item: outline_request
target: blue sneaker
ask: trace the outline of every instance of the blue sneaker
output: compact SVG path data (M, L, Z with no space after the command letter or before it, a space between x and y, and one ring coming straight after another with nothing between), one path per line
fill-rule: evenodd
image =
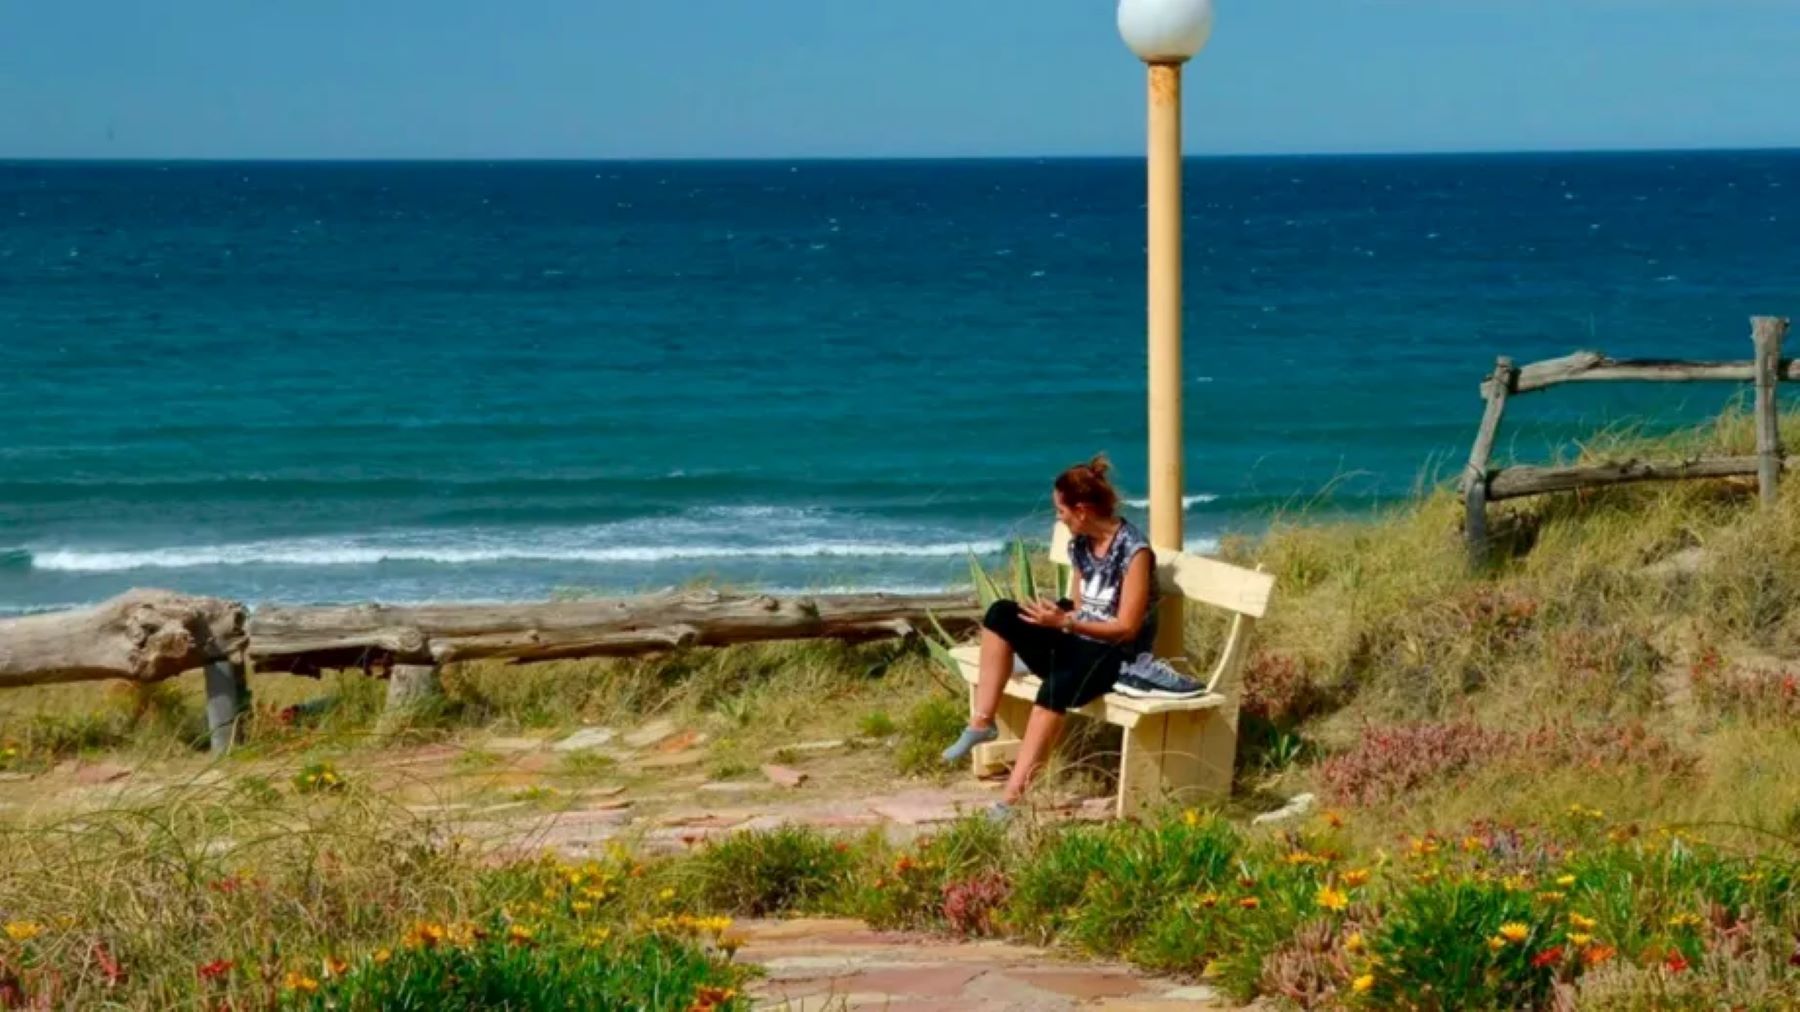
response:
M994 741L998 738L998 729L991 726L985 729L965 728L960 737L942 753L942 759L947 764L954 764L965 759L976 745Z
M1123 667L1114 685L1114 691L1129 697L1144 699L1184 700L1198 698L1206 694L1205 686L1175 669L1165 661L1145 652Z

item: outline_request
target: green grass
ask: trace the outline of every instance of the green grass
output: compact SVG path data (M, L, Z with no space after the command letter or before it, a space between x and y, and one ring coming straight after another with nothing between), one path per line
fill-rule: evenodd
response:
M685 861L646 862L610 918L619 966L657 965L689 991L729 979L729 965L689 930L666 950L649 923L685 913L851 913L879 924L1051 942L1314 1007L1786 1008L1800 999L1791 946L1800 929L1791 865L1800 815L1800 481L1765 511L1745 483L1693 481L1519 501L1492 510L1502 549L1481 572L1467 565L1456 497L1441 491L1361 520L1278 517L1265 537L1227 542L1226 555L1273 572L1278 588L1246 673L1237 798L1217 814L1168 814L1149 823L1007 833L961 823L909 848L795 832L706 845ZM83 816L9 816L0 916L44 929L0 950L0 980L60 981L57 1001L160 1008L197 999L196 967L221 958L257 970L225 983L242 1002L267 1004L286 975L337 957L384 1002L403 981L453 971L459 980L613 979L576 932L572 904L530 916L540 946L461 952L453 969L372 957L420 919L488 924L546 900L541 867L486 868L372 789L356 766L397 743L377 730L382 686L351 672L322 679L258 678L251 741L220 784L178 789ZM924 645L808 643L687 651L656 659L450 668L444 706L401 740L635 726L654 716L712 736L704 769L717 779L746 775L762 762L857 763L780 751L798 741L840 737L892 742L885 761L909 777L961 777L936 759L967 717ZM147 768L198 769L204 728L196 675L147 690L67 685L0 695L0 771L35 773L73 757L107 757ZM1748 452L1754 440L1741 414L1655 440L1611 432L1582 449L1590 458ZM1263 810L1304 789L1343 817L1281 834L1220 820ZM630 779L598 751L560 759L568 778ZM1190 651L1203 657L1224 632L1219 616L1190 614ZM1094 777L1109 745L1097 738L1057 776ZM458 762L469 775L502 775L505 758L472 751ZM259 881L258 908L213 883ZM130 969L129 982L109 982L95 946ZM1601 925L1580 945L1569 939L1571 913ZM318 786L324 769L342 770L341 785Z

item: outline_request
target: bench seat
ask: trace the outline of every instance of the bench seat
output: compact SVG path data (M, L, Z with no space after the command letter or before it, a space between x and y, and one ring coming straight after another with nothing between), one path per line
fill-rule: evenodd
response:
M1124 730L1115 812L1120 818L1139 814L1151 805L1168 801L1224 800L1229 796L1235 765L1241 676L1255 622L1265 614L1275 583L1269 574L1178 551L1156 548L1157 580L1162 593L1233 615L1221 652L1206 680L1207 694L1186 700L1142 699L1110 692L1071 713L1120 727ZM1006 684L994 719L1001 736L972 750L975 775L987 776L1013 763L1041 682L1015 661L1015 671ZM950 651L970 692L971 712L979 679L979 644L969 644ZM1060 523L1052 531L1051 560L1063 568L1069 566L1070 535Z

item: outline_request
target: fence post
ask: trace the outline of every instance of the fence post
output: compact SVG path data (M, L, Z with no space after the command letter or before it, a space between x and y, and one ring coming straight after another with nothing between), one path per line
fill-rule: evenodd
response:
M1502 415L1517 373L1511 358L1503 356L1497 358L1494 370L1485 386L1486 408L1463 478L1462 490L1465 508L1465 534L1471 563L1478 567L1486 562L1488 535L1486 521L1486 503L1489 463Z
M1778 485L1782 462L1779 429L1779 409L1776 388L1780 367L1782 342L1788 327L1788 321L1782 318L1760 316L1752 318L1755 353L1754 375L1755 381L1755 417L1758 463L1758 482L1761 506L1773 507L1778 499Z

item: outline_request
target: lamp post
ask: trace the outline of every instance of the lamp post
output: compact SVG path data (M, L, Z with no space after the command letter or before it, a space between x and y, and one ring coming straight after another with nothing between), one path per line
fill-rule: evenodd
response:
M1153 545L1179 551L1184 546L1183 525L1181 220L1182 216L1181 66L1206 45L1214 25L1212 0L1119 0L1117 26L1127 45L1148 65L1148 217L1149 466L1148 479L1150 538ZM1162 656L1183 654L1182 597L1169 594L1160 607L1156 652Z

